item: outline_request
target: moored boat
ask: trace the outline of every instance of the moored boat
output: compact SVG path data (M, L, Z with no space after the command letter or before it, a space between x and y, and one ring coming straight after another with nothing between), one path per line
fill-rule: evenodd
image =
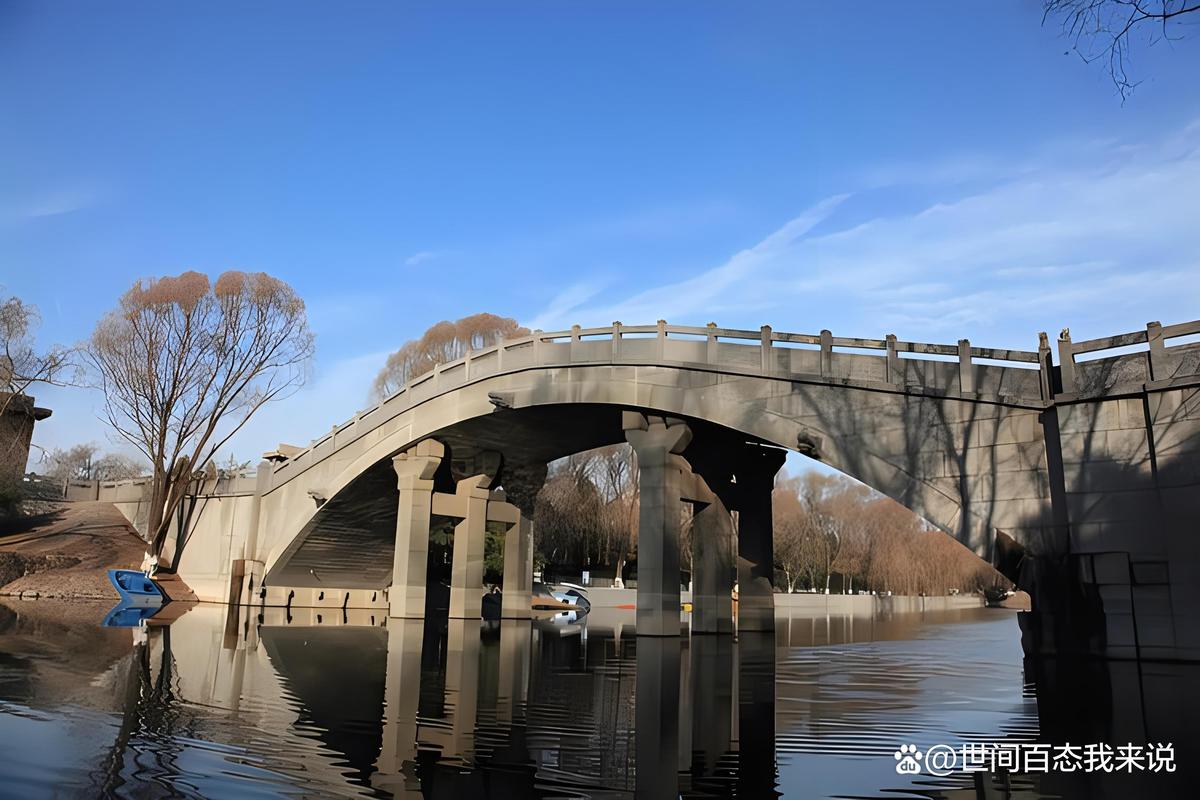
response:
M135 570L113 569L107 571L110 579L120 596L122 606L149 606L160 605L165 602L165 595L155 582L141 571Z

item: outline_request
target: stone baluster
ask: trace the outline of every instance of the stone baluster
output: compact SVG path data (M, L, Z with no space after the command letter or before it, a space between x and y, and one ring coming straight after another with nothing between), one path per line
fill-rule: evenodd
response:
M1151 380L1160 380L1170 377L1170 371L1167 365L1167 357L1161 322L1155 321L1147 323L1147 341L1149 349L1149 372Z
M975 390L971 348L969 339L959 339L958 344L959 374L959 384L960 392L964 394L972 394Z

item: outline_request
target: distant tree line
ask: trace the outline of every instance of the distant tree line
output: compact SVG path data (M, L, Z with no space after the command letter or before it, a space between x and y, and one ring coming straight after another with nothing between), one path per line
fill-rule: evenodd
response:
M807 472L797 476L780 476L773 494L776 585L783 591L863 591L940 595L955 592L969 593L1009 585L1003 576L953 538L936 529L898 503L845 476ZM584 569L620 580L637 556L638 500L638 471L635 454L628 445L615 445L572 456L554 463L535 509L535 545L537 562L552 571L571 572ZM681 504L680 562L685 573L691 570L691 518L689 504Z

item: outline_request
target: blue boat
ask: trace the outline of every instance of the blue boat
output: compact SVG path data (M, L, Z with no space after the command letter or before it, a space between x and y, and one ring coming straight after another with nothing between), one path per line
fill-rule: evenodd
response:
M165 603L165 595L155 582L141 571L112 569L108 571L108 576L121 597L121 606L156 606Z

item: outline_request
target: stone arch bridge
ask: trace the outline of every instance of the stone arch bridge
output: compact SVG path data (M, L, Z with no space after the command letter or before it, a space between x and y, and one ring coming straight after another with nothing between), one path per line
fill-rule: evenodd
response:
M1200 343L1200 320L1076 343L1065 332L1056 343L1057 365L1045 333L1031 351L871 339L708 327L625 326L532 333L440 366L301 449L281 445L251 478L196 484L165 555L201 599L271 605L388 608L393 616L423 616L430 519L455 521L450 615L478 616L482 591L483 531L488 521L505 525L504 615L528 614L532 561L532 507L549 461L593 447L629 441L642 469L637 633L679 634L679 503L695 505L693 631L726 631L734 625L729 593L735 574L741 591L736 623L744 629L770 628L772 616L771 487L788 449L817 458L902 503L998 566L1034 596L1025 645L1029 651L1149 658L1200 658L1200 627L1190 621L1200 579Z

